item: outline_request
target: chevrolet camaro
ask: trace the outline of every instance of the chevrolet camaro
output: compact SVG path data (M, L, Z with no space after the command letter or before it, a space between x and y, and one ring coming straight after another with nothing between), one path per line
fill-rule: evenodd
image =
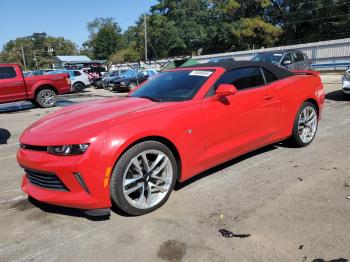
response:
M27 128L20 137L20 148L17 155L18 162L24 170L22 189L32 198L45 203L82 209L88 212L109 210L112 205L131 215L142 215L157 209L166 202L174 187L175 183L184 181L208 169L241 155L272 143L288 140L298 147L309 145L314 139L324 104L325 93L317 72L307 71L291 72L284 68L264 62L244 61L225 61L216 63L209 63L165 71L133 90L128 96L82 103L61 109L44 117Z

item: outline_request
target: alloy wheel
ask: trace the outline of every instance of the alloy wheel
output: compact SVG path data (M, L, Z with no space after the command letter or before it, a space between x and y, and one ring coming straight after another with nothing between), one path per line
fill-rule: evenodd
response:
M165 154L157 150L146 150L135 157L130 161L123 176L123 194L128 203L134 207L140 209L149 209L161 202L167 194L171 187L173 176L173 170L171 162Z
M316 133L317 127L317 122L318 122L316 110L312 107L310 106L306 106L301 112L299 116L298 127L298 131L299 137L302 142L306 144L310 143L314 137Z
M49 106L47 105L52 105L54 104L56 99L54 94L51 93L53 92L47 91L46 91L41 94L40 99L43 104Z
M134 89L137 85L136 83L132 82L129 84L129 89L130 91Z

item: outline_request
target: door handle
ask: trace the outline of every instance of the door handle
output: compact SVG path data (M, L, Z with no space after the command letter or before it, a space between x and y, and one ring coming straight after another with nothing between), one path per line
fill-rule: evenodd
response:
M269 100L273 99L273 95L269 94L267 94L264 96L264 100Z
M23 83L19 81L14 83L16 84L14 85L21 85Z

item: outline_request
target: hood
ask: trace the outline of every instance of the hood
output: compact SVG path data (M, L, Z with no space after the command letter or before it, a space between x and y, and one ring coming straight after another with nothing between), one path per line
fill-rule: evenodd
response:
M113 81L115 83L125 82L132 81L136 81L137 79L137 77L135 76L131 77L118 78Z
M54 145L80 143L85 143L102 132L107 132L111 123L117 124L126 120L157 109L165 108L174 103L161 103L153 102L147 99L126 97L124 98L117 98L98 100L66 107L48 115L33 124L25 130L20 139L21 143L33 145Z

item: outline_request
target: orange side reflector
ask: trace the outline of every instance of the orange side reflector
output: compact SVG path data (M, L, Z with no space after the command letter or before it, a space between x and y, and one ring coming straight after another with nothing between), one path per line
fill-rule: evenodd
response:
M104 188L106 188L108 186L111 173L112 169L112 167L108 167L106 170L104 178Z

